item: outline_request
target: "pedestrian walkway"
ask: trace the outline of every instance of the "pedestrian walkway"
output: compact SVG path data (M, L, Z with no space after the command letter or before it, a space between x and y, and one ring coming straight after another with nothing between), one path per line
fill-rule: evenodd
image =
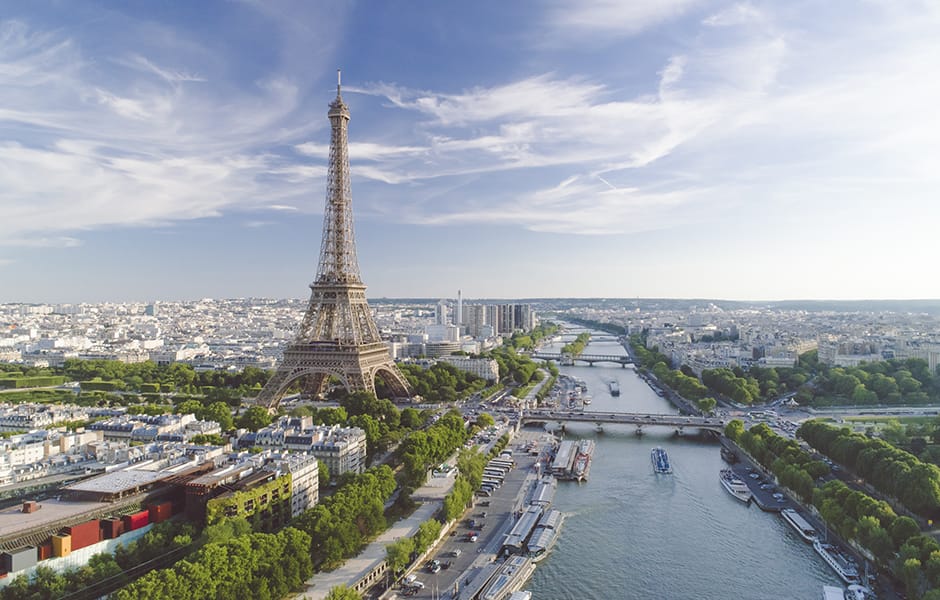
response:
M341 585L352 587L382 563L386 557L386 546L402 537L411 537L416 533L420 524L430 519L440 510L444 498L451 490L455 481L455 473L445 477L431 477L425 485L415 490L412 497L424 501L410 516L397 522L381 534L357 556L349 559L341 566L333 571L318 573L305 582L306 590L294 597L299 599L320 600L324 599L332 588Z

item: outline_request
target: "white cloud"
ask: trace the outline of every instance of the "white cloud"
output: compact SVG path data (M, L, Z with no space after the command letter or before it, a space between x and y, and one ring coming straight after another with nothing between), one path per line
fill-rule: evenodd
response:
M205 82L208 80L201 76L182 71L161 67L145 57L135 54L133 54L126 59L116 61L119 63L137 69L155 74L167 82L174 84L185 82Z
M35 236L37 237L7 238L0 238L0 246L29 247L37 248L44 247L69 248L81 246L83 243L80 239L68 236L46 237Z
M425 147L415 146L392 146L367 142L348 142L348 150L351 160L368 160L372 161L385 159L390 157L416 155L423 154L429 150ZM305 155L325 159L329 157L330 145L313 142L306 142L295 146L296 150Z
M762 20L763 15L756 7L747 2L741 2L725 8L711 15L703 20L703 24L715 27L725 27L742 25L754 23Z
M403 194L405 221L430 224L513 223L535 230L599 234L640 231L691 223L690 214L705 224L750 209L759 197L766 212L784 217L790 210L835 215L841 205L831 199L846 175L869 171L879 182L898 179L918 189L903 201L939 216L934 204L926 204L940 158L935 143L940 131L933 107L940 103L940 81L933 74L940 43L930 31L940 24L936 16L919 20L908 14L883 13L876 32L887 40L870 49L872 31L865 22L827 23L827 29L809 30L800 18L805 11L796 5L774 13L739 2L698 21L699 31L661 66L658 80L629 98L611 82L587 77L570 78L548 73L493 87L475 87L463 92L436 93L383 84L358 90L387 98L394 107L424 117L418 128L429 150L416 160L390 154L375 159L382 176L357 168L357 174L388 182L427 182L428 199L456 179L515 170L522 185L488 194L459 191L454 202L429 202ZM873 206L884 196L881 186L858 189L854 196L861 205ZM566 185L546 185L544 175L550 172L566 179Z
M661 0L653 2L646 1L602 0L582 0L575 2L555 1L547 14L547 24L553 28L556 34L568 37L582 36L586 33L599 33L618 36L635 34L651 27L670 20L682 14L690 7L696 4L696 0Z
M6 212L0 222L0 243L7 246L62 245L54 240L75 240L53 234L117 226L137 226L219 215L232 208L249 209L291 205L290 200L307 193L296 170L305 166L286 164L296 158L269 150L290 139L291 144L322 124L313 124L301 108L300 90L290 73L273 69L252 87L217 78L213 86L204 85L211 77L195 74L185 61L211 54L207 48L195 52L198 42L179 39L178 32L162 32L157 24L129 22L153 40L163 36L175 43L162 51L184 48L187 52L158 60L137 51L100 61L85 56L81 41L60 31L40 31L19 20L0 22L0 121L7 141L0 141L0 202ZM227 67L215 59L205 62L223 73ZM313 167L306 175L326 173L323 167Z

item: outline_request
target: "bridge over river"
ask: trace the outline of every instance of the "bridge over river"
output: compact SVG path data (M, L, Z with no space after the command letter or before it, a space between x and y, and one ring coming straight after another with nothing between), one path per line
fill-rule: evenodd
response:
M617 363L624 367L633 363L632 359L626 355L608 355L582 354L575 356L557 353L535 352L530 355L533 359L557 361L562 364L573 364L578 361L586 362L591 366L600 362Z
M690 416L663 414L621 413L601 412L587 412L541 409L529 409L521 411L520 422L558 422L562 425L566 422L583 422L592 423L599 427L606 423L636 425L638 434L642 434L642 428L648 426L662 426L675 428L680 434L685 427L711 431L720 434L724 431L725 420L713 417Z

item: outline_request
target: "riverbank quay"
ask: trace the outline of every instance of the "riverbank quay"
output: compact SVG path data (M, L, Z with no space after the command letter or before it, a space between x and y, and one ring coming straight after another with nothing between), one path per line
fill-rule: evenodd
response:
M396 600L407 596L419 600L430 599L467 600L480 594L497 574L503 563L499 557L505 541L522 511L538 477L536 465L540 457L528 453L525 448L529 442L541 440L546 434L541 430L521 429L506 448L512 449L515 467L508 472L502 485L488 497L476 496L472 507L453 526L427 554L426 559L414 564L407 574L420 584L419 590L414 586L389 590L380 597L384 600ZM437 560L446 567L436 571L427 569L424 563L429 560Z
M816 529L820 536L850 555L858 565L872 565L875 582L874 588L880 600L899 600L903 597L898 592L903 586L900 582L894 579L892 575L874 567L875 563L874 559L868 552L853 541L844 539L836 532L830 529L814 505L805 505L792 490L777 485L776 477L767 470L748 453L731 439L722 436L720 440L722 446L735 454L739 462L731 465L732 470L747 482L749 489L754 493L755 478L748 477L750 473L758 473L760 480L772 482L787 501L779 504L779 508L770 512L779 512L785 508L794 508ZM808 545L809 552L813 552L812 547ZM766 510L759 503L758 508Z
M681 414L688 415L702 415L702 412L695 403L681 396L670 387L662 382L651 372L638 363L635 353L634 353L629 340L621 344L633 362L635 371L640 378L644 380L656 394L670 402Z
M307 600L323 600L333 587L344 585L367 597L368 591L377 588L384 590L392 583L393 574L388 571L386 546L403 537L413 537L421 524L440 514L444 499L453 489L457 473L455 469L442 476L431 476L426 483L412 492L412 499L420 504L411 515L394 523L366 546L360 554L349 559L333 571L317 573L305 582L305 589L291 598ZM497 435L507 433L511 440L516 428L503 425ZM495 441L476 447L484 455L489 452ZM446 461L455 464L459 449ZM452 530L446 526L443 535ZM379 592L373 597L378 597L383 592Z

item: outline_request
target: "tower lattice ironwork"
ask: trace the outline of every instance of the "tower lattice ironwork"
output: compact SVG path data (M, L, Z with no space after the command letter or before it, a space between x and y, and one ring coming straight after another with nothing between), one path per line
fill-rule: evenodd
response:
M310 285L312 294L298 334L285 351L275 373L261 391L256 402L272 410L276 408L288 387L298 379L304 379L304 392L314 395L321 393L332 375L339 379L348 391L375 391L375 378L379 374L396 397L409 396L408 384L392 360L386 343L382 341L366 300L366 287L361 280L356 252L352 212L347 130L350 113L341 96L341 84L338 74L337 96L329 106L328 116L331 123L331 135L326 204L318 268L315 281Z

